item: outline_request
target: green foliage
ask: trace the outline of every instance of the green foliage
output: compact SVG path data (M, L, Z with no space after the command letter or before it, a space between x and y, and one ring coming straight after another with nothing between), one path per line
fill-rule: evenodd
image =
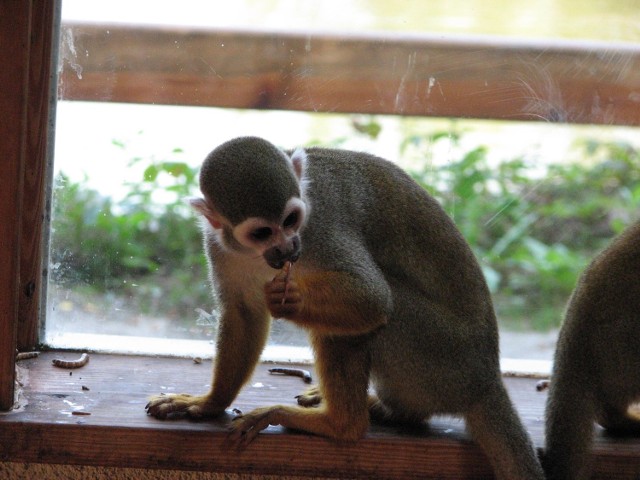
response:
M369 116L365 117L353 117L351 121L351 125L355 131L368 137L372 139L377 139L382 130L381 124L377 121L375 117Z
M425 167L412 173L416 181L436 197L454 220L476 253L493 294L500 321L510 327L543 329L559 325L566 302L579 274L597 252L627 225L640 217L640 152L627 144L584 141L579 147L583 153L581 162L545 166L519 158L498 161L491 159L486 147L480 146L463 151L460 147L460 135L454 131L407 138L401 145L401 157L419 159ZM211 306L211 301L198 223L185 199L197 193L197 170L179 160L181 149L175 149L167 160L133 158L129 166L141 175L127 184L128 193L117 201L89 188L86 181L72 182L64 173L56 177L52 243L53 280L74 290L82 289L133 298L143 313L191 317L194 308ZM353 126L361 133L375 139L380 133L380 124L372 117L358 117ZM435 146L442 146L445 141L456 160L440 163L431 157Z
M522 159L513 159L490 164L485 146L466 151L459 160L429 167L413 173L414 178L437 198L452 217L476 253L495 298L499 319L510 326L543 329L558 325L562 317L562 311L580 273L597 252L627 225L638 218L640 202L640 153L628 144L589 142L582 144L583 161L545 167L529 165ZM428 156L435 142L446 141L457 147L458 136L447 133L407 139L402 148L402 154Z
M72 182L64 173L60 173L55 180L52 226L51 257L53 281L71 288L81 288L94 292L108 292L126 296L135 296L137 305L146 313L176 314L193 311L194 307L211 304L210 290L206 277L206 264L202 249L201 233L197 222L185 199L196 193L197 171L184 162L168 160L146 164L141 179L128 183L129 193L121 200L115 201L86 186L86 181ZM133 159L129 167L144 163L142 159ZM177 149L171 153L180 154Z

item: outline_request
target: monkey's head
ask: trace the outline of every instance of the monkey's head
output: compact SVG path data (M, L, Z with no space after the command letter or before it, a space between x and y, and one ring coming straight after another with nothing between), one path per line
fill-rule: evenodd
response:
M220 243L227 248L253 255L261 255L272 268L281 269L287 261L296 262L301 252L300 234L310 211L304 197L306 153L302 150L297 150L290 156L267 141L256 137L241 137L227 142L214 149L206 158L200 171L200 187L204 198L191 200L192 204L204 217L216 234Z

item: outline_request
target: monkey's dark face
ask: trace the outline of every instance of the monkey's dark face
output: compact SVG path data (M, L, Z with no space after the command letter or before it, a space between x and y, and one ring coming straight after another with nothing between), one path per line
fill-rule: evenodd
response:
M300 255L301 247L300 232L306 221L307 211L305 203L297 197L293 197L287 203L281 217L277 222L257 217L251 217L233 227L232 232L236 241L244 247L263 257L272 268L281 269L287 261L296 262Z

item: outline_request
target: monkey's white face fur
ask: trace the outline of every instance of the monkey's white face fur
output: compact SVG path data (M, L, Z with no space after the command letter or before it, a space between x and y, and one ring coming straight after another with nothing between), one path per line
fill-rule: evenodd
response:
M286 260L296 261L300 252L300 238L299 234L301 227L305 224L307 211L305 203L299 198L294 197L288 201L279 222L272 222L262 218L252 217L232 228L233 235L237 242L259 255L264 256L268 263L275 268L281 268L280 263L284 264Z
M204 199L192 199L190 202L194 208L200 212L206 220L207 228L211 228L219 244L226 249L258 258L262 256L270 266L277 269L281 269L288 260L294 262L299 258L301 247L300 234L307 221L310 209L303 199L296 196L289 198L277 222L260 217L250 217L235 225L217 211L212 201L205 195ZM290 159L300 186L300 191L304 199L307 180L304 174L304 169L307 158L304 150L300 149L291 154Z

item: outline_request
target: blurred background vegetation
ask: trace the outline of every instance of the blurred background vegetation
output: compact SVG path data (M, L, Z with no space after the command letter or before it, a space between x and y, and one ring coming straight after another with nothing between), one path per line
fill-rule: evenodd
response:
M501 327L518 330L547 330L559 326L565 304L579 274L594 255L627 225L640 218L640 152L628 144L585 139L580 142L581 161L550 165L521 158L490 161L487 147L480 146L460 152L461 132L451 131L408 136L400 145L398 157L422 166L410 172L417 182L438 199L454 220L475 251L493 294ZM130 165L140 167L141 176L128 184L128 194L117 201L89 187L86 180L73 181L61 171L55 179L51 251L52 281L88 302L103 298L129 297L146 315L169 317L172 321L193 323L193 309L210 307L212 302L198 221L185 200L197 194L197 169L181 160L181 149L175 149L165 159L133 158ZM375 118L353 121L354 134L376 138L382 128ZM434 147L444 143L452 151L460 151L458 158L440 164L432 158ZM113 141L125 150L126 145Z

